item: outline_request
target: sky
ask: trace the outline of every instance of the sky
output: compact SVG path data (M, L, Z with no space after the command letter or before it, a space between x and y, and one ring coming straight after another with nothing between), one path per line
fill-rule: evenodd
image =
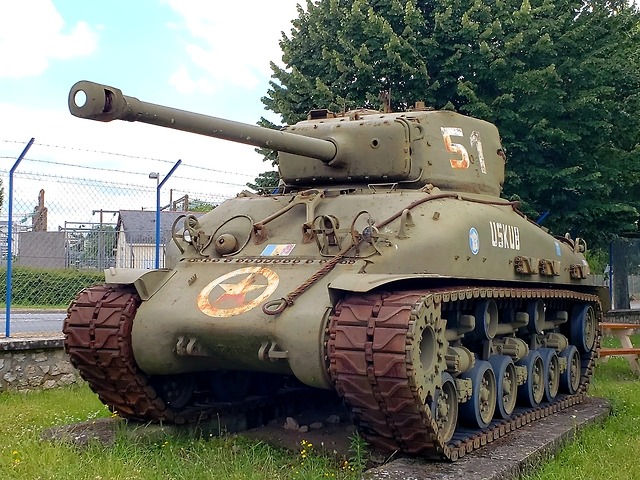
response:
M251 147L146 125L119 121L106 123L75 118L68 112L67 99L71 85L80 80L89 80L119 88L125 94L149 102L254 124L263 116L279 122L278 115L265 111L260 99L267 93L271 72L269 62L281 63L280 37L291 30L291 20L298 17L296 7L300 0L237 0L233 2L198 0L21 0L0 2L0 169L8 171L31 137L36 140L17 171L30 171L140 183L151 182L148 172L157 171L162 179L179 158L183 162L174 175L200 180L197 191L207 187L228 196L239 192L244 184L271 167ZM71 168L67 164L119 170L115 174L108 171ZM188 166L204 167L189 172Z

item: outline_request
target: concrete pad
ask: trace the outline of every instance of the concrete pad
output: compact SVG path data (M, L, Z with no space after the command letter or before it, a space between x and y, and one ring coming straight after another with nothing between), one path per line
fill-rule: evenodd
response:
M420 479L441 480L457 480L464 478L479 480L510 480L516 478L525 471L541 463L574 438L577 432L590 424L603 421L610 413L610 405L607 400L600 398L587 398L584 402L521 428L466 456L454 463L428 462L412 458L401 458L379 467L368 470L363 477L368 480L416 480Z

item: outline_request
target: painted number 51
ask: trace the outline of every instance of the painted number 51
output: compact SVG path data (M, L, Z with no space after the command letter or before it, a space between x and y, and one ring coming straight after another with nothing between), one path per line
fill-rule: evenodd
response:
M453 143L451 137L464 137L462 129L458 127L441 127L444 143L447 151L460 156L460 158L454 158L450 159L451 167L455 169L468 169L470 164L469 154L464 145L457 143ZM479 131L473 131L469 138L471 146L476 148L481 171L485 175L487 172Z

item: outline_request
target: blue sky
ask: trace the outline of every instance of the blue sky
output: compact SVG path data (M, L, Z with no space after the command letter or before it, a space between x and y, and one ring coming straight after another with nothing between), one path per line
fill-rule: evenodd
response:
M275 121L277 117L264 110L260 98L266 94L270 75L269 61L280 62L281 54L278 43L282 31L289 32L292 19L297 17L296 5L301 0L238 0L234 2L195 0L17 0L0 2L0 165L7 170L29 139L35 137L36 143L27 156L58 162L122 168L146 175L151 170L168 170L178 158L189 164L213 168L246 176L232 181L243 184L270 167L249 147L146 126L116 122L106 124L73 118L68 112L67 97L70 88L76 81L84 79L111 85L139 99L254 124L263 114ZM88 149L162 159L170 163L162 164L90 153ZM57 173L67 170L56 167Z

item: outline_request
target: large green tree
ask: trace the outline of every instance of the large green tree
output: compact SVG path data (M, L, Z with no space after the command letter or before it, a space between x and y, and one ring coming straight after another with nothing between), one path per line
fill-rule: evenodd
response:
M281 37L284 69L272 62L273 80L263 103L289 124L304 118L310 109L324 106L337 111L362 106L379 107L379 91L390 91L392 107L401 111L421 99L434 108L449 108L496 123L509 156L504 196L521 198L525 211L534 218L549 212L545 222L556 234L570 231L602 246L614 234L634 228L640 207L640 16L636 7L624 0L307 0L306 9L300 8L290 33Z

